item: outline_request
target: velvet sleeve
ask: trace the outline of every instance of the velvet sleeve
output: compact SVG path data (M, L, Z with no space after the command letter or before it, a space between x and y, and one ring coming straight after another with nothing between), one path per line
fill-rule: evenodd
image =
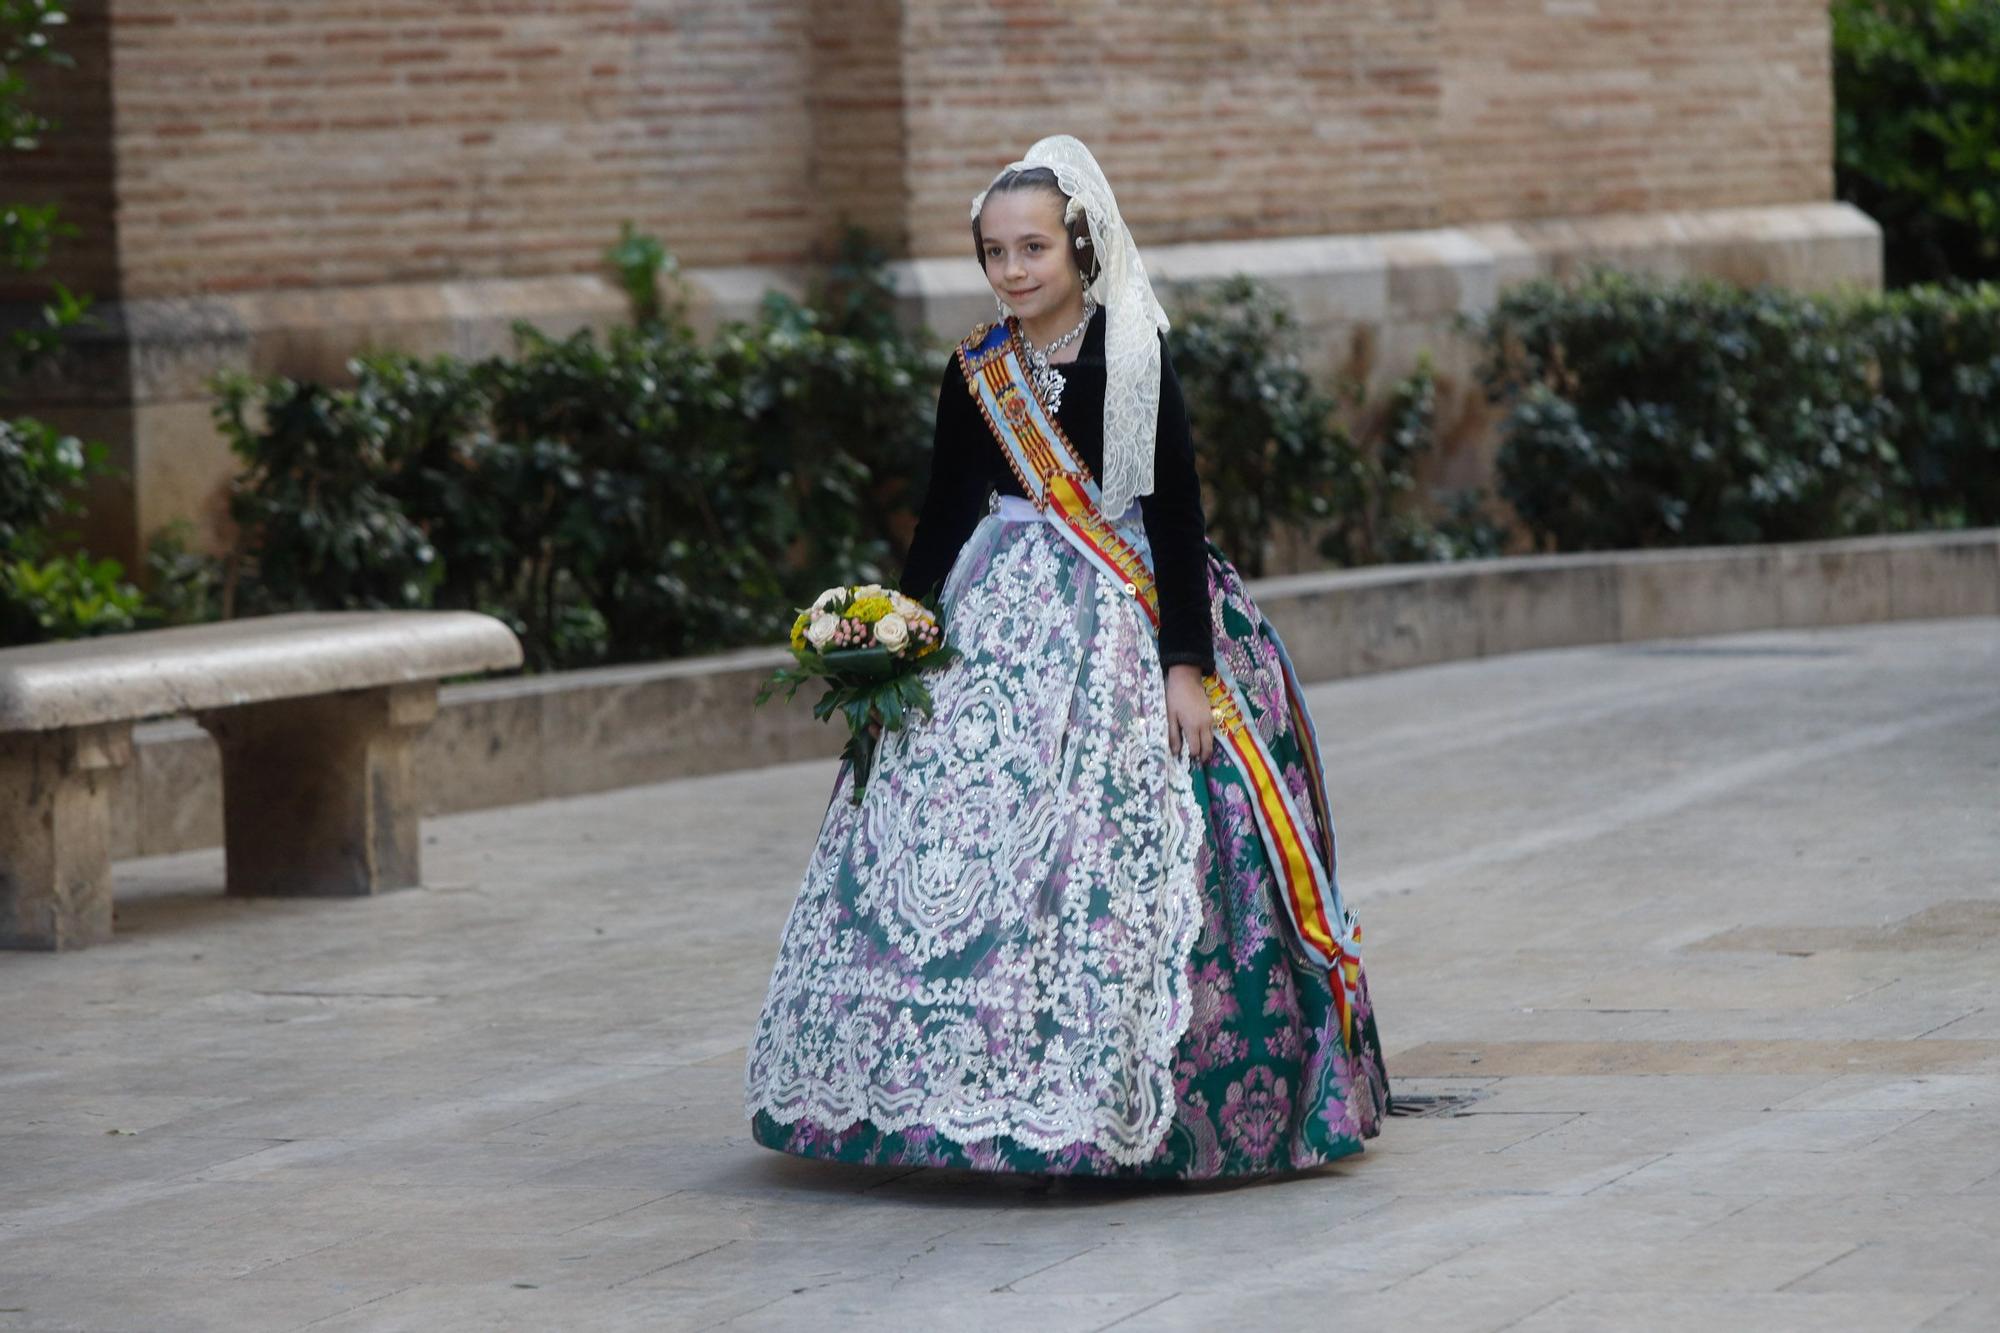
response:
M899 584L902 591L935 607L938 593L966 540L984 515L992 481L980 446L988 437L987 429L968 391L955 353L948 359L940 390L929 480Z
M1154 555L1161 616L1159 648L1163 668L1182 663L1198 665L1206 675L1215 669L1212 623L1208 590L1205 518L1186 406L1176 374L1163 346L1156 444L1154 490L1140 499L1146 533Z

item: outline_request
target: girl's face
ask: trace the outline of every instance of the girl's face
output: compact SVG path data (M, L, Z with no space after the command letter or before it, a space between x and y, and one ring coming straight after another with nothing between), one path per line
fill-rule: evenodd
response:
M983 206L980 219L985 274L996 295L1024 321L1034 323L1081 307L1082 281L1062 219L1064 199L1047 189L1023 189L989 195Z

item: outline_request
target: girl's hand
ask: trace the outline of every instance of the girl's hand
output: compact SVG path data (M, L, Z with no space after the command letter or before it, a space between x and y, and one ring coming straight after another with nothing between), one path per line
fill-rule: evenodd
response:
M1166 690L1169 750L1178 758L1184 751L1199 762L1206 763L1212 755L1214 747L1214 720L1200 667L1189 664L1176 664L1168 668Z
M871 708L869 721L867 727L871 737L879 741L882 730L882 716L879 709Z

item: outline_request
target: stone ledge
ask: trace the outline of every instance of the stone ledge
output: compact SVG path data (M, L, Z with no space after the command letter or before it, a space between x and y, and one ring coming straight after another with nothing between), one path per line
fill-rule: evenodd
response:
M1303 680L1313 682L1507 652L1734 632L1957 616L2000 616L2000 528L1787 544L1521 557L1318 572L1257 581L1252 594L1282 632ZM450 686L441 691L440 715L418 747L419 785L430 793L427 814L477 809L837 754L841 736L798 702L750 708L757 687L789 654L772 649ZM143 724L135 733L137 755L114 798L115 856L153 855L220 843L220 782L214 745L189 721Z

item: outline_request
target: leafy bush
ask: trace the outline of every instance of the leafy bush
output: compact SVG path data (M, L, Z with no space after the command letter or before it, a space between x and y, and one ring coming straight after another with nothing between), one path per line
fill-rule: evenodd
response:
M214 420L246 467L231 497L231 512L243 535L253 574L238 585L236 609L254 614L299 609L379 609L427 606L443 571L435 548L420 524L406 513L396 491L410 485L407 466L424 448L408 436L421 432L420 417L399 394L415 376L398 373L415 367L384 359L351 362L358 384L344 391L277 378L260 385L242 375L217 376ZM262 420L251 421L253 402Z
M556 338L519 323L514 353L471 364L382 354L355 360L353 389L238 379L218 381L217 419L247 466L232 507L244 535L237 605L262 611L290 606L451 606L485 610L514 626L535 669L678 655L778 637L793 608L830 580L884 578L898 551L897 515L930 436L929 356L888 318L870 313L866 299L845 301L833 315L848 331L830 331L818 306L769 295L755 319L724 327L709 346L696 340L676 305L640 306L664 266L664 253L628 231L614 253L640 318L635 326Z
M1265 572L1264 545L1275 526L1288 519L1329 519L1359 495L1364 462L1352 438L1334 421L1338 402L1315 386L1300 360L1300 334L1285 304L1271 290L1240 274L1206 294L1183 302L1169 332L1170 352L1184 391L1190 425L1209 498L1205 513L1211 538L1252 578Z
M43 146L42 138L56 123L31 105L29 71L35 68L72 69L75 61L56 46L55 37L68 20L68 0L0 0L0 165L9 155L35 152ZM0 200L0 268L31 274L46 266L57 240L77 236L77 227L60 220L55 204L27 205ZM21 374L51 350L60 331L82 320L89 303L60 283L52 283L39 325L9 331L8 373Z
M1355 417L1364 417L1361 386L1343 382L1337 396L1321 390L1302 366L1300 334L1283 302L1268 287L1239 274L1183 306L1169 335L1175 368L1181 378L1209 500L1207 522L1215 541L1253 578L1265 572L1265 542L1276 527L1301 524L1321 529L1320 554L1340 565L1497 554L1501 530L1479 515L1477 493L1456 498L1442 526L1425 519L1415 506L1416 462L1434 446L1435 376L1428 360L1394 387L1375 415L1376 424L1357 439L1337 421L1344 406Z
M1514 286L1477 325L1487 342L1481 380L1507 408L1498 460L1499 489L1541 544L1565 550L1798 540L1881 530L1897 524L1904 474L1890 434L1896 410L1878 390L1865 303L1809 297L1764 286L1746 291L1712 279L1669 281L1596 267L1570 289L1545 279Z
M1437 376L1428 350L1419 354L1417 367L1392 386L1382 411L1377 444L1366 456L1361 492L1376 499L1360 511L1362 522L1337 528L1321 542L1321 553L1339 563L1439 561L1499 556L1506 544L1506 529L1485 511L1481 488L1468 488L1444 494L1444 520L1434 521L1407 503L1415 488L1414 470L1420 458L1435 448Z
M11 556L0 560L0 643L25 643L76 638L137 628L147 608L139 589L123 580L123 566L110 558L94 560L83 552L41 560Z
M141 594L123 579L123 567L114 560L94 560L85 554L58 555L56 547L74 535L51 526L80 511L79 493L89 477L108 472L102 446L88 445L30 417L0 418L0 595L0 646L131 628L147 610ZM54 45L54 35L67 19L65 0L0 0L0 158L37 150L53 122L30 106L27 68L68 68L74 63ZM76 227L61 221L53 205L27 206L0 201L0 268L30 274L46 266L57 240L76 235ZM51 351L60 332L84 319L89 301L52 282L38 322L10 332L0 380L21 376Z
M87 445L34 418L0 419L0 553L0 646L74 637L133 628L148 611L142 594L123 579L123 566L113 559L94 560L84 553L59 554L56 548L74 535L55 525L81 511L80 490L91 476L107 471L102 445Z
M1832 6L1836 115L1837 192L1883 225L1886 277L1893 287L1928 280L2000 278L2000 55L2000 8L1986 0L1835 0Z
M2000 283L1971 286L1917 286L1886 294L1863 311L1867 340L1874 350L1882 391L1896 409L1888 432L1909 479L1903 526L1951 527L2000 524Z

